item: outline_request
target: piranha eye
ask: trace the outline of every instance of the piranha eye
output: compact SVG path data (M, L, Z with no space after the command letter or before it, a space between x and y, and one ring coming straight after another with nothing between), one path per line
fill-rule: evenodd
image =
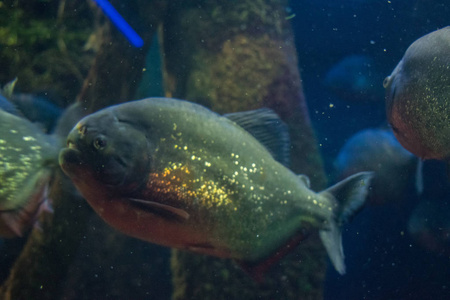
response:
M104 149L106 147L107 143L106 139L102 136L99 136L94 140L93 145L95 149L100 150Z

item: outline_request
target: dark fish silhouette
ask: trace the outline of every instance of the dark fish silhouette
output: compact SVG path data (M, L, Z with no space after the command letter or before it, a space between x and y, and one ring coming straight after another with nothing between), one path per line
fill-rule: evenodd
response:
M345 57L331 68L327 73L324 80L325 87L343 100L364 103L372 101L378 101L383 98L383 88L380 83L384 77L378 69L373 59L366 55L350 55Z
M373 204L381 204L394 201L401 199L408 181L415 172L417 168L418 160L415 156L403 148L396 139L391 130L385 129L366 129L357 133L348 140L342 148L334 164L337 172L337 180L341 179L362 171L373 171L375 175L371 183L372 188L369 193L369 201Z

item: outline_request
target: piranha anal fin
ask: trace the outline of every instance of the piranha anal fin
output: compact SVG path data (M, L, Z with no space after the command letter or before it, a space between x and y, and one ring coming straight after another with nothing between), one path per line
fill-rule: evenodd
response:
M184 210L167 205L159 203L153 201L137 199L133 198L128 198L126 199L132 203L133 203L149 209L156 213L159 212L166 212L172 215L174 215L178 217L183 220L185 220L189 219L190 215Z
M40 228L39 220L38 219L42 212L46 212L53 213L48 195L48 182L43 182L43 185L39 188L39 192L32 196L31 198L25 206L13 210L5 211L0 211L0 231L2 236L7 238L18 237L22 237L26 231L32 227Z
M361 172L349 177L342 181L321 192L320 195L332 198L336 204L333 214L329 220L326 228L319 231L320 238L327 251L329 257L334 267L341 275L345 274L344 256L342 242L342 226L350 221L350 220L363 206L366 200L370 181L373 176L374 172Z
M264 146L271 153L275 160L276 160L285 166L289 166L290 158L290 137L288 127L273 110L266 108L261 109L227 114L223 116L234 122L248 132Z
M306 230L302 230L295 235L284 245L277 250L274 254L267 258L261 261L254 263L243 261L236 261L239 266L255 281L260 284L264 282L264 276L273 265L279 261L294 249L304 240L309 236L310 231Z

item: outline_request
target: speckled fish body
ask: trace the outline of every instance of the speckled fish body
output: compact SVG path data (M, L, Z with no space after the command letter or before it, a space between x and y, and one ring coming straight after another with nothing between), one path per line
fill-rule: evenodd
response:
M47 186L52 174L52 167L56 166L58 150L53 139L42 133L38 127L25 119L0 110L0 236L7 237L19 236L35 222L38 215L45 205Z
M446 27L428 34L420 38L410 45L405 54L390 76L385 79L387 116L397 138L405 148L423 159L433 159L450 160L450 34L450 27Z
M332 195L333 191L315 193L307 187L305 177L298 176L273 159L272 155L251 135L233 122L198 105L179 100L160 98L150 98L107 108L82 119L68 136L68 147L60 152L60 164L88 202L104 220L114 227L129 235L158 244L218 256L253 262L266 258L303 230L314 228L333 231L338 204ZM341 186L351 186L353 200L349 210L357 209L363 204L366 193L366 184L371 175L366 173L357 175ZM335 247L339 257L337 269L343 272L339 231Z

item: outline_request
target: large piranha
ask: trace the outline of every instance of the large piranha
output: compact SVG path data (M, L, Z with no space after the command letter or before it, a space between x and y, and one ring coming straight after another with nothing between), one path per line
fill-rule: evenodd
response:
M386 105L387 117L399 142L408 150L422 159L435 159L447 161L448 173L450 177L450 27L446 27L421 37L409 46L401 60L390 75L385 79L384 84L386 91Z
M280 138L286 142L286 127L273 112L267 109L221 116L199 105L180 100L161 98L149 98L106 108L82 119L68 135L66 148L61 150L59 158L60 165L95 211L109 224L128 235L157 244L240 261L248 265L256 265L271 258L281 249L314 229L318 230L322 241L336 270L343 275L345 268L340 227L364 204L372 174L367 172L359 173L319 193L309 190L309 181L305 175L298 176L273 158L283 161L281 152L289 153L289 147L280 147ZM266 135L264 127L273 132Z

